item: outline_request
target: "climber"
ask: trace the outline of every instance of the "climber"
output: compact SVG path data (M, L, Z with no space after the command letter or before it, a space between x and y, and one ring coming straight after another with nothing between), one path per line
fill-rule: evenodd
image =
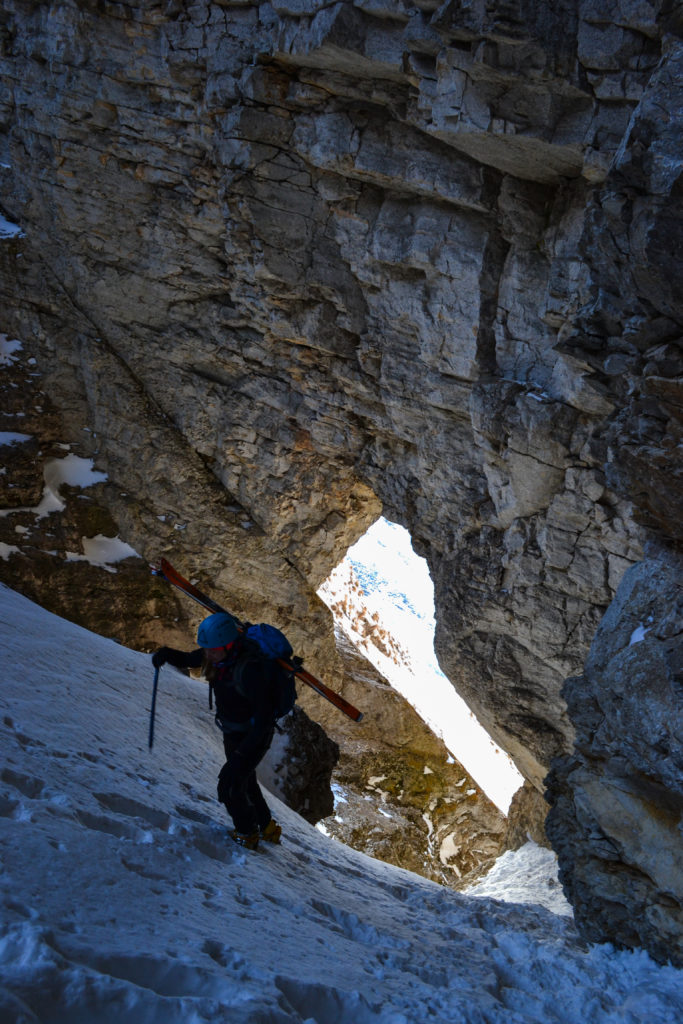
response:
M201 668L216 699L216 722L222 730L226 761L218 776L218 799L225 805L235 828L229 833L236 843L254 850L260 839L275 843L280 842L281 826L273 819L256 777L256 768L270 747L274 733L276 713L271 662L261 657L240 633L235 619L226 612L211 614L200 624L197 637L199 649L187 653L164 646L153 654L152 661L156 669L167 663L179 668Z

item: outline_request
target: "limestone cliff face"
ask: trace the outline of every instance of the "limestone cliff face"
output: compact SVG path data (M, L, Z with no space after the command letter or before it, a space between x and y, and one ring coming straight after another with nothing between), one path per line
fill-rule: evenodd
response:
M563 885L574 906L581 929L591 940L611 936L627 946L646 945L659 959L683 966L683 703L681 699L683 612L681 565L647 560L627 573L616 598L599 627L582 676L567 681L563 691L578 733L573 756L557 760L549 779L553 806L547 819L547 832L559 855Z
M277 620L332 682L348 687L316 587L380 510L408 528L434 579L441 667L538 790L552 758L570 750L574 734L560 691L564 678L579 674L592 637L623 576L653 537L664 547L680 541L681 470L672 457L680 436L681 216L680 159L682 27L679 9L667 0L634 2L490 3L279 0L269 3L35 2L6 0L0 19L2 209L26 234L0 246L6 327L28 339L72 430L109 474L108 499L123 536L145 557L177 551L190 571L201 565L220 592L246 615Z

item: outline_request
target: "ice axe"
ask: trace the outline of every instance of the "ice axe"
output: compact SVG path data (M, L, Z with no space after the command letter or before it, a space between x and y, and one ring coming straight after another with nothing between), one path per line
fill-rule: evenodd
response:
M151 750L153 746L155 710L160 668L156 666L154 677L149 729L148 747Z

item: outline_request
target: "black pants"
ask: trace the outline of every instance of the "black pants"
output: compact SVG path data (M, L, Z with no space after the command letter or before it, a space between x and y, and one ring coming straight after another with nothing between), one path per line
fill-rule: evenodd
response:
M238 746L243 737L242 733L223 733L224 747L227 761L221 770L218 780L218 798L225 806L232 819L236 831L245 834L251 834L259 828L263 829L271 819L272 815L259 786L256 776L256 768L271 745L273 734L272 729L257 749L250 756L230 761L230 756Z

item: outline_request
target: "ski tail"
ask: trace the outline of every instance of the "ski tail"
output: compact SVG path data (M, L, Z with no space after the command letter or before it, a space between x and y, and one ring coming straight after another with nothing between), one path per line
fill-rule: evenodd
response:
M295 676L325 698L352 720L359 723L363 718L363 714L349 702L339 694L332 690L310 673L301 667L297 668L282 660L279 662L289 671L294 671Z
M353 721L360 722L363 716L361 712L337 693L332 690L301 666L295 666L285 659L278 659L279 664L326 699ZM162 557L159 564L159 568L152 568L152 574L161 577L211 612L216 613L226 613L225 609L187 580L174 568L168 560ZM237 620L240 631L244 631L244 626Z

